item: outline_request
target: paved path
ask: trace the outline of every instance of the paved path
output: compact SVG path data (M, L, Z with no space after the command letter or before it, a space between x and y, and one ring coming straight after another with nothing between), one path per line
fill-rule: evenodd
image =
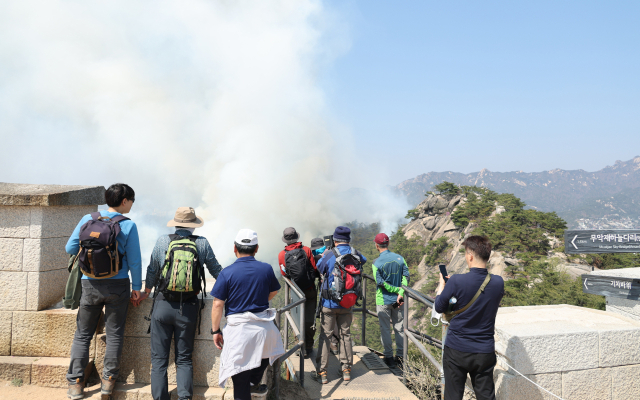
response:
M315 350L311 357L305 360L304 388L311 399L341 399L392 400L419 400L402 384L401 377L395 376L389 369L379 370L369 370L356 354L354 354L354 365L352 369L350 382L344 382L338 372L340 368L340 361L331 353L329 360L328 374L329 384L322 385L312 377L312 373L315 369ZM299 375L299 358L292 355L291 360L296 370L296 375ZM356 346L353 351L362 354L369 351L366 347Z

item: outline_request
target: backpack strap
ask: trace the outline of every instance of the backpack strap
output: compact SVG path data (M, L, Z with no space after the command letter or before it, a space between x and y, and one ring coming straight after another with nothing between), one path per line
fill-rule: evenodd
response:
M173 241L182 239L182 236L175 234L170 234L168 235L171 241Z
M92 212L90 215L93 220L96 221L101 217L101 216L100 212L96 211L97 212Z
M111 217L111 221L116 222L114 223L119 223L125 220L129 220L129 218L122 215L117 215L112 218Z
M491 275L492 274L488 273L482 284L474 296L469 303L462 308L458 310L448 313L444 313L447 321L449 322L459 314L463 312L469 308L477 299L484 291L491 279Z

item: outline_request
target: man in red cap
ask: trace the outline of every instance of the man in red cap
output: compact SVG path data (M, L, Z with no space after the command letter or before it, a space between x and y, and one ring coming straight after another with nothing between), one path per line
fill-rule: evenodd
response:
M408 267L403 257L388 250L389 238L385 233L379 233L374 240L376 248L381 256L375 260L372 267L377 286L376 299L376 307L380 326L382 343L384 347L384 360L387 365L394 367L398 364L402 365L403 345L403 307L402 309L404 291L401 286L407 285L410 277ZM396 356L394 360L390 327L392 323L395 332L396 348Z

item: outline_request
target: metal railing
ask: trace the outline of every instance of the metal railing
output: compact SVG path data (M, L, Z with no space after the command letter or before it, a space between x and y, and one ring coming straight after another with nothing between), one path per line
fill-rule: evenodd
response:
M416 338L417 336L427 341L429 345L433 346L442 351L446 336L447 325L443 320L442 329L442 341L409 328L409 299L416 300L430 308L434 307L434 299L430 297L418 292L413 289L403 285L404 294L403 315L403 362L407 359L409 339L438 371L440 375L441 387L441 395L444 399L444 386L445 384L443 367L424 346L421 341ZM361 307L352 309L355 312L361 312L362 316L361 333L361 337L362 345L366 346L366 317L369 315L378 318L377 312L375 313L367 309L367 293L366 288L368 280L372 281L375 286L376 284L375 278L367 274L363 274L362 287L363 298ZM406 377L404 365L403 366L403 383L406 387Z
M285 302L283 307L277 310L276 320L276 324L279 330L284 331L284 342L285 354L280 357L274 364L274 388L277 399L279 396L279 380L281 364L297 351L300 350L299 383L304 388L304 363L303 348L305 341L305 321L304 304L306 300L304 294L296 284L287 278L283 277L285 292ZM289 323L295 335L298 339L298 343L294 345L291 349L287 350L289 343ZM299 307L299 330L291 313L291 311L294 307ZM291 289L300 298L294 302L290 303L290 293ZM282 324L281 316L285 314L284 327Z

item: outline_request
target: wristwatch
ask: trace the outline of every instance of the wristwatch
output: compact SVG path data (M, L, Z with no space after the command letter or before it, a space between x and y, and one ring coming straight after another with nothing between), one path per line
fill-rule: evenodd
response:
M221 334L222 336L222 332L220 328L214 332L212 328L211 329L211 334L213 335L217 334Z

